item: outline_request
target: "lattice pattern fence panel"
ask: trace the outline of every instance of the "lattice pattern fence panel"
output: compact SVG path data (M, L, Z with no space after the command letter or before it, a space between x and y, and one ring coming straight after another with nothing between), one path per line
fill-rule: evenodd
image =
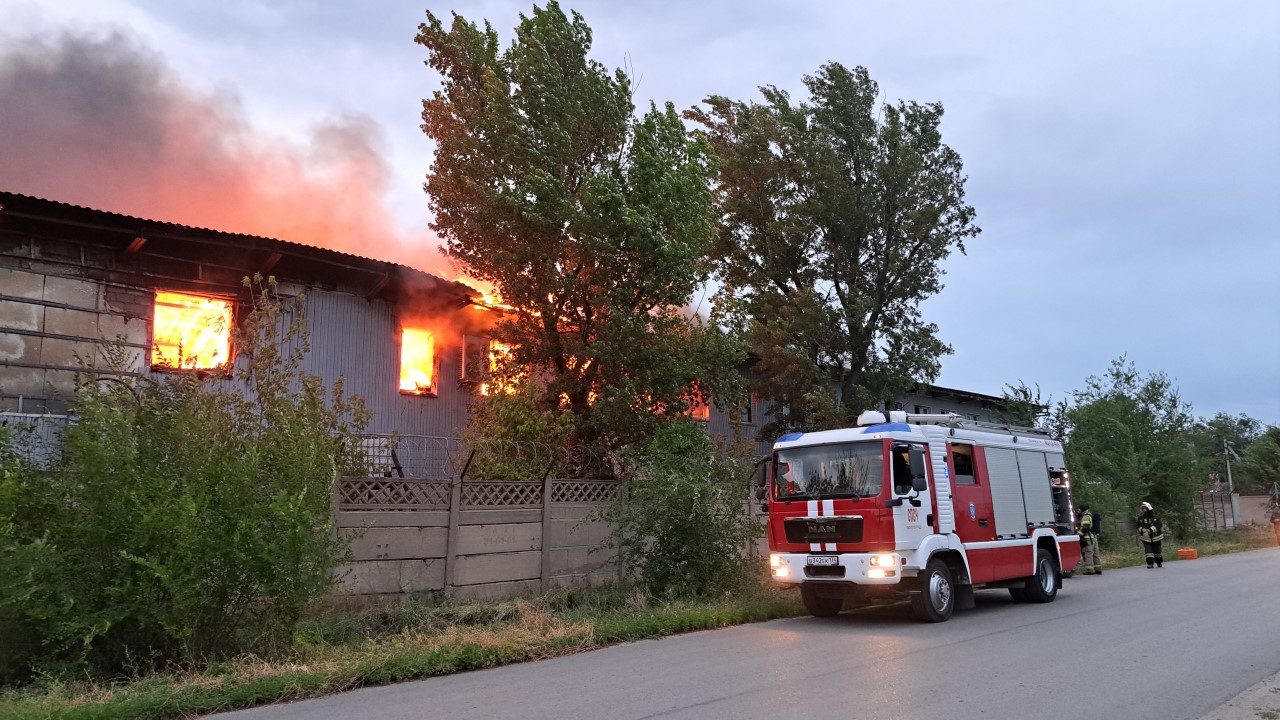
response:
M464 483L461 490L462 506L471 508L484 507L538 507L542 506L542 483L516 482L481 482L479 483Z
M558 480L552 482L552 501L559 503L601 503L614 501L619 498L621 484L616 481L574 480Z
M339 483L339 510L405 510L448 509L451 487L449 482L393 478L342 478Z

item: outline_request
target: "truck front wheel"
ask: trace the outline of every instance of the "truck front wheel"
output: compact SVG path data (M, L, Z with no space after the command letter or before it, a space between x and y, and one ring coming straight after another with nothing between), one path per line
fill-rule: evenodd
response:
M934 558L928 562L924 573L919 576L919 591L912 596L913 609L919 618L927 622L943 622L951 617L955 606L955 596L951 570L941 558Z
M830 617L839 613L843 605L843 598L837 597L823 597L819 595L816 588L810 585L801 585L801 598L806 611L814 617Z

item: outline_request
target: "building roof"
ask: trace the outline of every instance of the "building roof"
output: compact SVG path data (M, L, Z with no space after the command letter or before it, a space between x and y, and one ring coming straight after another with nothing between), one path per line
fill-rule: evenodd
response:
M984 405L998 406L1003 404L1004 398L1000 396L995 396L964 390L943 387L930 384L922 384L917 391L932 398L952 398L958 401L974 402Z
M241 278L256 274L273 275L282 280L341 289L366 296L391 300L427 292L465 303L480 294L468 285L395 263L274 238L220 231L137 217L19 194L0 191L0 257L12 267L18 259L12 241L15 237L42 240L39 254L23 259L30 263L78 265L90 275L107 275L102 279L136 283L143 278L180 281L211 286L239 286ZM78 259L56 248L57 243L72 243L96 249L95 257Z

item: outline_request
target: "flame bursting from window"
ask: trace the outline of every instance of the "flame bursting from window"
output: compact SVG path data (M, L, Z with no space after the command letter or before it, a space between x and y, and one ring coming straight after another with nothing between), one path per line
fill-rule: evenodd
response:
M227 365L230 360L230 336L233 305L230 301L172 292L157 292L154 310L153 341L150 356L152 366L197 369L211 369Z
M491 379L501 363L511 363L511 355L514 348L512 344L489 340L489 369ZM514 382L500 382L492 379L480 385L480 393L486 396L495 391L510 394L515 393Z
M435 356L434 337L429 331L405 328L402 334L401 343L400 392L405 393L422 395L434 393L434 368Z

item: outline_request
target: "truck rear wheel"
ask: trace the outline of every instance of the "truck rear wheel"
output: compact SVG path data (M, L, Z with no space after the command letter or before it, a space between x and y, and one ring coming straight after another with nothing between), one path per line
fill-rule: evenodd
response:
M919 576L919 592L912 596L912 605L917 617L927 622L943 622L951 617L955 606L955 596L952 575L949 566L940 558L934 558L928 562L924 573Z
M1045 603L1052 602L1055 598L1058 590L1059 580L1057 561L1048 550L1042 548L1037 551L1035 574L1025 580L1025 592L1027 601L1034 603Z
M806 611L814 617L830 617L839 613L843 607L844 599L839 597L823 597L819 595L816 588L810 585L801 585L801 598Z

